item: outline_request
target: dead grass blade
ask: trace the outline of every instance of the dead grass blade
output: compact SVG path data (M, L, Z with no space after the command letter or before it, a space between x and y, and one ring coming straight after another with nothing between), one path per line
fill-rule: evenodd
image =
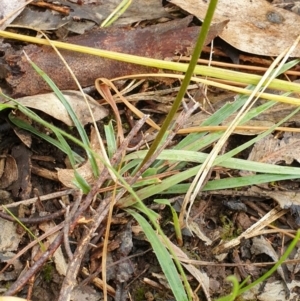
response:
M268 86L271 81L276 77L280 69L288 58L290 54L298 44L300 39L300 35L293 45L278 57L274 61L268 70L262 78L259 83L254 89L252 93L243 107L229 126L225 132L222 137L217 143L210 154L210 155L206 160L201 166L199 171L193 181L185 197L182 207L180 215L180 222L184 225L184 215L187 214L187 220L188 218L194 201L199 192L207 180L208 175L219 152L223 146L226 141L232 133L234 129L240 122L245 115L251 108L255 102L258 98L253 99L255 95L260 89L265 90ZM275 72L273 71L280 60L281 62ZM190 204L187 213L185 211L188 203Z

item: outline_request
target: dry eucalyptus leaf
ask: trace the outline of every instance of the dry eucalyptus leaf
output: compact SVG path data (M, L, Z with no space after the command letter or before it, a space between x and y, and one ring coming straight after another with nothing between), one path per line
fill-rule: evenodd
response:
M22 236L17 233L17 226L15 223L5 220L1 218L0 221L0 230L1 228L0 235L0 243L1 241L0 248L0 252L13 251L17 250L18 247Z
M273 190L275 191L269 190L265 190L260 188L256 186L253 186L248 190L251 191L252 195L255 196L255 194L260 197L264 196L264 197L273 199L274 200L279 204L280 208L285 209L287 209L300 206L300 193L297 191L285 191Z
M278 261L278 255L269 241L268 241L262 236L260 237L254 237L252 241L251 252L254 255L258 255L263 253L267 255L271 258L272 258L274 262Z
M250 290L242 294L243 300L247 301L251 301L255 300L264 301L276 300L277 301L298 300L299 298L298 290L300 286L300 281L294 280L286 284L290 292L289 298L287 298L285 289L287 289L283 281L268 281L259 284L255 286Z
M74 288L71 294L71 296L70 300L73 301L95 301L102 300L102 296L103 294L101 292L97 291L90 286L86 285L87 286L79 286Z
M20 26L30 26L42 30L56 30L63 27L67 30L75 33L82 34L87 30L91 29L95 24L99 25L107 18L120 2L119 0L101 1L94 1L94 3L88 4L89 3L82 4L77 1L72 2L68 0L53 1L48 0L47 2L56 2L54 4L63 6L69 9L69 13L67 16L62 14L56 13L49 9L37 11L30 6L25 9L19 17L14 20L13 24ZM160 0L134 0L123 15L113 23L113 26L127 25L136 22L152 19L157 19L167 17L171 17L165 10Z
M91 31L83 35L68 38L69 43L95 48L158 59L171 59L175 54L182 55L189 55L193 48L199 33L200 27L196 26L188 26L192 20L192 16L189 17L151 26L141 27L135 29L125 28L104 28ZM95 79L101 77L109 79L132 74L140 73L159 72L158 68L150 67L98 57L93 55L65 50L61 49L60 51L77 78L82 87L87 87L95 84ZM31 66L26 59L24 53L10 48L5 51L5 55L0 66L0 76L4 77L8 85L11 89L11 95L17 97L41 94L49 91L50 87ZM47 74L49 74L60 90L76 90L78 87L60 59L52 48L48 46L27 45L23 49L38 66ZM227 22L214 24L210 29L205 42L206 45L222 31Z
M25 8L21 14L14 20L12 24L14 25L23 26L30 26L37 29L45 31L48 30L55 30L71 21L65 18L60 14L55 14L50 10L39 11L33 10L30 6Z
M12 269L8 269L1 273L0 274L0 281L9 281L16 280L24 268L23 263L17 258L16 257L13 261L13 263L11 265ZM13 252L8 251L6 252L1 252L0 255L0 260L1 264L8 263L8 261L9 261L17 255ZM6 291L6 289L0 287L0 294Z
M15 126L13 129L16 135L22 141L25 146L30 149L31 148L32 140L32 134L29 132L20 128ZM18 110L13 110L15 111L11 111L9 116L12 116L13 118L17 118L17 119L26 123L29 125L32 125L33 121L33 120L22 112Z
M212 240L204 234L204 232L202 231L197 223L193 221L189 221L189 230L193 232L193 234L197 236L199 239L205 243L205 245L210 245L212 244Z
M5 18L15 12L16 12L15 14L14 14L10 17L2 24L0 24L0 28L1 30L5 30L8 25L21 13L23 9L21 7L25 4L26 0L1 0L0 13L0 20L4 19ZM17 12L16 11L17 10L18 10Z
M32 142L32 134L29 132L25 130L15 127L13 129L15 133L22 142L23 144L29 148L31 148Z
M48 93L46 94L42 94L20 98L16 100L25 106L31 108L39 110L61 121L70 126L74 125L67 111L64 106L54 93ZM63 91L64 96L71 106L75 112L78 118L83 125L85 125L92 122L92 119L86 103L81 93L77 91ZM93 98L88 95L86 95L89 104L93 113L94 117L96 121L101 119L107 116L107 110L102 106L97 103Z
M26 199L30 197L32 188L31 177L31 170L32 166L31 161L32 152L23 144L12 146L11 153L14 159L15 159L18 171L18 177L16 181L14 181L10 187L10 191L12 192L13 199L14 198Z
M300 282L296 280L294 280L285 285L284 281L277 281L267 282L262 291L259 292L257 300L263 301L267 301L274 300L278 301L295 300L299 300L299 295L297 291L298 291L300 286ZM288 289L290 293L288 298L287 296L286 289Z
M247 1L243 0L219 0L214 18L214 22L218 22L223 19L228 19L230 20L226 27L220 35L221 38L234 47L240 50L258 55L277 56L284 51L287 47L291 46L299 34L298 28L300 21L300 16L291 12L271 5L268 1L264 0ZM178 6L192 14L201 20L205 19L204 18L210 1L188 0L170 0L170 2ZM293 57L300 57L300 46L298 46L292 54Z
M284 162L287 164L291 164L295 160L300 163L300 133L293 133L285 132L282 138L277 138L272 135L271 134L265 137L255 144L247 160L266 163L273 164Z

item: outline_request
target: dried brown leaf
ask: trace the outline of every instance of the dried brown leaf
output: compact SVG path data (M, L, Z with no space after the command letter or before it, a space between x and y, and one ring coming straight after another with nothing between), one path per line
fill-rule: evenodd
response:
M248 160L266 163L273 164L283 163L290 164L295 160L300 163L300 133L295 133L285 132L282 138L274 137L273 135L269 135L257 142L254 146L248 158Z
M287 47L291 46L299 34L298 29L298 25L300 22L300 16L283 9L271 5L268 1L262 0L249 1L241 0L219 0L214 18L214 22L220 22L220 20L229 19L230 21L220 35L221 38L234 47L245 52L261 55L272 56L277 56L284 51ZM208 7L209 1L187 0L170 0L171 3L175 4L202 20L204 19ZM300 47L298 46L292 54L293 57L300 57Z

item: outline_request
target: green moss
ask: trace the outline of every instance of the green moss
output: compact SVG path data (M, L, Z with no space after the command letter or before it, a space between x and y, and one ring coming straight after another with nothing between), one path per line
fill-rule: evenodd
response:
M144 286L139 286L141 287L136 287L134 291L132 291L133 299L133 300L140 301L144 301L145 299L145 294L147 290L146 289Z
M222 229L221 238L226 241L226 240L230 240L238 236L242 231L240 228L236 228L234 224L227 216L221 214L220 219L222 225Z
M45 264L41 272L42 273L42 277L45 282L47 283L51 282L52 278L52 276L54 268L52 264L50 263L46 263L48 264Z

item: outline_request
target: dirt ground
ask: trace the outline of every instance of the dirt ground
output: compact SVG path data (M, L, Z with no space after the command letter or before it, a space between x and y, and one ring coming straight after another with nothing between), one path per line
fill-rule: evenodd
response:
M94 198L87 202L89 194L81 194L74 188L64 185L66 180L59 177L58 169L72 169L67 155L56 147L30 132L22 130L12 123L12 117L19 117L17 111L7 108L0 111L0 205L6 205L9 211L0 211L0 269L0 294L15 295L35 301L58 300L64 296L68 281L74 281L71 300L103 300L104 277L107 284L108 300L125 301L168 301L175 300L150 243L136 221L126 211L116 206L109 217L109 200L113 201L113 185L108 173L93 186ZM251 283L268 271L286 250L300 224L300 212L298 203L299 179L294 179L235 189L203 191L197 198L192 207L189 224L199 231L195 235L187 228L182 229L183 241L182 247L176 237L170 207L156 204L153 198L148 198L144 203L160 215L159 223L163 231L174 245L179 246L189 259L185 264L193 265L202 279L202 288L194 274L188 272L188 281L195 294L195 300L207 300L205 289L207 283L211 300L230 294L233 285L225 279L234 274L239 282ZM15 97L49 92L49 87L23 69L24 65L22 49L27 51L54 74L61 66L49 61L54 53L47 53L46 46L29 46L25 43L2 40L0 46L0 87L5 94ZM295 248L286 262L260 286L236 300L300 300L299 249ZM127 95L128 99L145 114L150 114L156 123L160 124L168 112L180 85L180 81L150 78L135 86ZM130 65L113 65L108 72L106 62L94 68L94 61L89 61L86 68L76 68L77 75L83 75L85 81L85 92L103 106L103 96L95 89L93 71L103 68L107 77L118 76L121 70L125 75L150 71L146 69L136 69ZM277 138L284 144L285 157L279 156L276 165L299 167L298 148L298 135L286 136L280 131L276 131L270 139ZM209 115L219 108L220 101L233 101L233 93L225 93L219 89L208 88L207 99L212 100L211 105L202 103L203 112ZM55 106L50 113L33 106L34 111L46 121L80 139L75 128L57 119ZM198 31L190 28L199 26L199 21L189 17L189 21L180 21L178 36L183 38L189 36L183 50L188 50ZM126 137L139 120L119 101L116 106ZM215 58L224 63L234 61L235 52L217 37L214 47ZM272 61L264 57L239 51L239 63L266 66ZM223 179L242 175L237 165L235 169L215 167L210 174L211 179ZM251 139L247 133L232 134L223 150L224 153ZM180 212L184 194L157 194L156 199L168 199L176 212ZM105 111L97 124L99 132L104 135L104 125L114 118L114 110L105 105ZM98 209L101 220L91 235L91 239L78 251L88 234L94 214ZM149 126L145 125L132 139L126 150L133 148L143 139L142 133L148 130ZM188 91L195 99L203 101L203 87L196 85ZM54 133L34 121L29 121L30 125L49 137L55 137ZM151 44L153 31L149 30L149 39L145 41L136 54L143 55ZM70 83L67 75L60 73L58 82L65 88L75 89ZM71 149L86 160L87 156L83 148L70 141ZM253 155L253 146L237 155L243 160ZM141 22L141 27L160 26L159 19L151 22ZM89 120L84 128L90 138L94 134ZM208 59L211 49L206 45L202 54L202 59ZM198 109L196 119L186 120L186 127L202 118ZM168 25L164 25L158 40L165 40ZM66 271L72 267L74 279L66 281ZM270 115L280 118L283 111L280 107ZM125 88L129 81L118 81L118 90ZM104 255L106 259L106 274L102 275L102 261ZM141 39L142 33L137 30L130 39ZM297 65L293 70L292 80L299 78ZM70 39L80 39L87 36L72 33ZM179 143L184 137L177 135L171 146ZM82 57L75 57L69 61L81 62ZM40 244L36 241L43 235L47 236ZM297 118L287 126L297 126ZM107 238L105 233L109 220L110 228ZM130 47L127 40L125 45L113 45L117 47ZM263 224L264 218L272 220L268 225ZM178 10L179 19L187 14ZM287 207L282 206L284 201L293 203ZM104 239L108 240L107 250L104 250ZM30 30L23 30L22 34L33 34ZM260 146L256 146L260 152L267 152ZM72 257L77 251L82 258ZM52 31L50 37L59 39ZM181 28L185 22L190 25L186 28ZM119 34L117 29L113 29L113 34ZM190 185L191 179L182 183ZM287 156L293 156L287 164ZM117 41L109 38L107 43ZM1 98L0 104L8 102ZM157 48L166 47L167 42ZM117 132L117 127L114 122L113 128ZM211 151L212 145L204 151ZM169 46L174 50L178 45ZM45 52L49 60L45 62ZM162 56L170 57L168 52ZM151 144L152 138L145 142ZM103 205L103 217L100 213ZM277 215L274 219L268 215Z

